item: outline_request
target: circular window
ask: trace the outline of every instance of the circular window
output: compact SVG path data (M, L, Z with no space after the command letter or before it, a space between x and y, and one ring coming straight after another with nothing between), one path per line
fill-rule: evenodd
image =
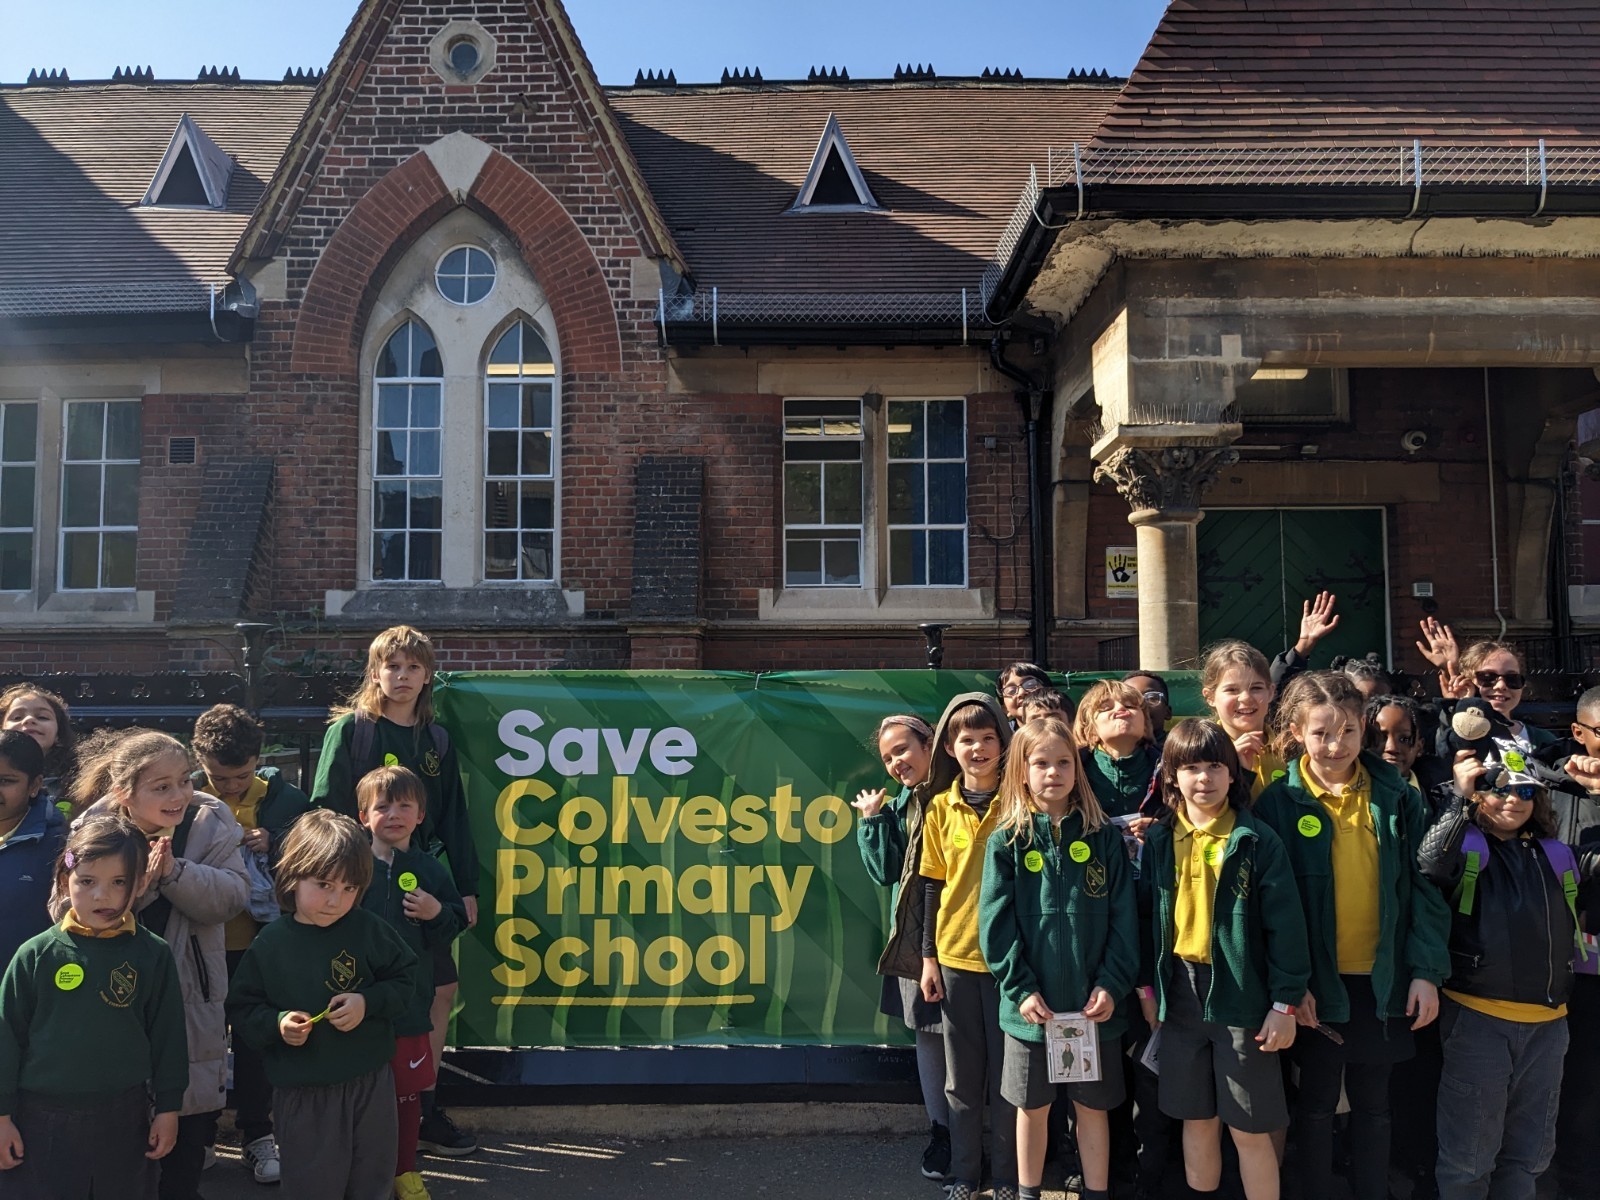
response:
M458 305L473 305L487 297L494 286L496 275L495 262L486 251L474 246L462 246L449 251L440 260L436 269L436 284L440 293L446 300Z
M470 74L478 65L481 60L481 51L475 39L468 37L460 37L451 41L445 50L449 64L455 71L464 76Z

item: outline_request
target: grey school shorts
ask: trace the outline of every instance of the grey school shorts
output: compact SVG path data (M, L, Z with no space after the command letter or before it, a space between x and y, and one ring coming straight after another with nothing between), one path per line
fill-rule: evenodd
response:
M1209 991L1211 966L1175 960L1166 995L1167 1016L1161 1028L1159 1051L1159 1108L1169 1117L1180 1120L1208 1120L1219 1116L1226 1125L1245 1133L1268 1133L1288 1126L1288 1117L1278 1053L1262 1051L1254 1039L1258 1030L1232 1027L1203 1020L1200 996Z
M1101 1079L1091 1082L1056 1084L1050 1081L1044 1041L1027 1042L1005 1033L1000 1096L1018 1109L1032 1110L1048 1106L1057 1099L1058 1089L1064 1089L1068 1099L1089 1109L1109 1111L1121 1105L1125 1098L1125 1071L1121 1060L1122 1044L1121 1035L1105 1036L1102 1031L1100 1038Z

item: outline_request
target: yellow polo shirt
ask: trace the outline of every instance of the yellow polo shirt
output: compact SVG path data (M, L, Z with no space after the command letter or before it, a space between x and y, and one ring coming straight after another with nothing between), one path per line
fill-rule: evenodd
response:
M920 872L923 877L945 881L935 928L935 948L940 964L958 969L988 973L989 968L981 952L978 939L979 896L988 838L998 824L998 795L989 805L982 819L962 797L959 780L931 801L924 820Z
M1336 925L1336 958L1340 974L1370 974L1375 960L1380 930L1378 897L1379 881L1379 852L1371 805L1371 778L1358 762L1354 776L1338 795L1320 788L1307 768L1307 757L1300 761L1301 778L1328 815L1333 836L1331 852Z
M1176 878L1174 955L1189 962L1210 964L1214 899L1228 838L1235 826L1235 815L1231 806L1226 806L1211 822L1192 825L1181 810L1177 812L1174 827L1174 862Z
M258 809L267 792L268 781L258 775L251 782L245 793L239 797L224 801L243 829L250 830L258 827ZM225 922L225 949L229 951L240 951L248 948L261 927L247 909Z

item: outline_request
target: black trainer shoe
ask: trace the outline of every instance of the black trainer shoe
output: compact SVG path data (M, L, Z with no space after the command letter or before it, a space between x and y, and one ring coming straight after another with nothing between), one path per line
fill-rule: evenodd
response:
M442 1108L435 1108L431 1114L423 1118L420 1128L419 1149L432 1155L453 1158L470 1156L478 1151L478 1144L474 1138L457 1127Z
M926 1179L942 1181L948 1178L951 1159L951 1147L948 1127L935 1122L930 1126L930 1139L924 1151L921 1162L921 1173Z

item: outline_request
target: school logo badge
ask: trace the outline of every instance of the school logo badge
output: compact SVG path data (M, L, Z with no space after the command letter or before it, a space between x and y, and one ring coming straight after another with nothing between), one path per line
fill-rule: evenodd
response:
M331 961L328 985L336 994L352 990L356 980L356 963L354 957L347 951L342 951Z
M420 767L423 774L430 777L439 777L441 768L441 761L437 751L429 750L424 755L421 761Z
M1236 874L1233 886L1234 895L1241 901L1248 900L1251 892L1251 878L1250 863L1246 862L1241 864Z
M112 970L109 977L109 988L99 993L101 999L110 1006L117 1008L128 1008L135 997L139 972L126 961L118 967Z
M1108 877L1106 867L1096 859L1088 863L1084 870L1085 893L1092 898L1104 897L1107 893Z

